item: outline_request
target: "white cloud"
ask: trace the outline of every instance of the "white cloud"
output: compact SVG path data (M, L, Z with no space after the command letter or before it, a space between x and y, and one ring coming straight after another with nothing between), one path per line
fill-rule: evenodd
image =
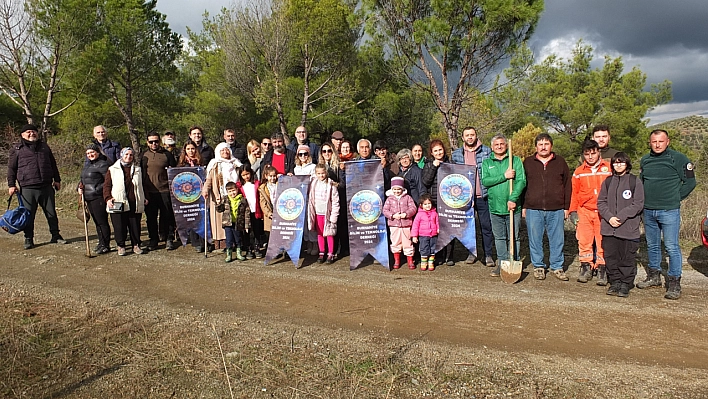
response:
M671 120L693 115L708 117L708 100L700 101L688 103L674 103L658 106L647 114L647 118L649 119L649 125L656 125Z

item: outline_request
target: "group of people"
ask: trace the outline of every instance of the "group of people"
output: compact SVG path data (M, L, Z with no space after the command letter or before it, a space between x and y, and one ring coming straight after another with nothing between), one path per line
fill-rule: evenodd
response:
M78 188L95 223L99 242L95 250L101 255L110 251L111 219L118 255L126 255L128 234L134 254L156 249L163 240L167 251L177 247L167 168L183 166L203 166L207 170L202 192L210 210L211 242L191 232L190 241L197 251L214 250L226 252L226 261L262 258L271 226L279 175L301 175L311 177L304 251L329 264L348 254L347 207L339 203L346 198L345 163L355 160L379 159L387 197L382 211L388 222L395 270L403 264L402 253L409 268L416 269L415 253L419 253L421 270L433 270L440 264L454 265L454 241L434 254L439 225L437 214L437 169L445 162L469 165L476 169L474 209L481 233L481 255L469 253L464 261L470 265L478 260L491 268L491 276L499 276L501 262L510 260L510 225L514 227L514 260L519 260L519 224L525 217L534 279L544 280L548 272L561 281L569 281L564 269L564 220L569 219L575 224L580 266L577 282L586 283L596 276L598 285L610 284L607 294L626 297L634 286L640 222L644 220L649 258L646 279L635 286L642 288L661 286L661 237L669 255L665 298L679 299L682 260L677 238L680 225L680 203L696 187L692 163L682 154L669 148L668 132L657 129L650 134L650 153L642 158L640 177L631 174L632 164L627 154L611 149L609 127L597 125L582 147L581 165L572 174L565 159L553 151L553 136L542 132L535 139L535 153L523 160L508 153L508 139L502 134L495 135L488 146L481 142L474 127L462 129L463 145L449 155L442 140L431 140L426 158L420 144L391 154L383 141L357 140L355 149L339 130L320 145L309 140L306 127L298 126L292 141L285 145L286 137L280 131L264 139L240 144L233 129L224 130L223 141L213 148L204 140L203 130L197 126L189 128L189 139L178 148L174 132L148 133L140 164L136 163L134 150L108 139L105 127L98 125L93 130L94 139L86 148L86 159ZM52 242L63 243L54 206L54 194L62 184L52 151L40 140L35 126L27 125L21 129L21 141L11 148L8 170L9 193L20 192L30 211L29 227L25 231L25 249L34 247L34 216L41 205L49 223ZM143 247L140 236L141 213L146 213L149 242ZM543 233L549 238L548 265L544 259Z

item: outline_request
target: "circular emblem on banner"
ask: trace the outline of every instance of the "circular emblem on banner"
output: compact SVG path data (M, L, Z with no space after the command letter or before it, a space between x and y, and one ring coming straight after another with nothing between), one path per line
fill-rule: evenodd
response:
M467 177L460 174L450 174L443 179L439 184L439 195L443 202L450 208L456 209L464 207L472 201L472 195L473 189L472 184Z
M689 170L689 171L694 169L694 165L690 162L686 164L686 169Z
M602 172L608 172L609 170L610 169L606 166L602 166L601 169Z
M624 190L622 194L622 197L625 199L630 199L632 196L632 192L629 190Z
M198 200L201 195L202 185L202 180L196 173L190 172L183 172L178 174L173 178L171 187L174 197L179 201L186 204L192 203Z
M296 219L301 214L305 208L304 198L301 192L295 188L288 188L278 198L275 206L278 213L282 219L289 221Z
M362 224L370 224L378 220L382 210L382 200L376 192L369 190L361 190L352 197L350 204L350 212L353 218L358 222Z

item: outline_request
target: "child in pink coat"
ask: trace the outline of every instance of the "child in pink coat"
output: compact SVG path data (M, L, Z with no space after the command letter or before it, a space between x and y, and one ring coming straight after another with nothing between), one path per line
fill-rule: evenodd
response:
M407 194L404 188L404 178L400 177L394 177L391 181L391 189L386 192L387 198L383 208L383 213L387 220L390 231L391 241L391 250L394 256L394 269L400 268L401 262L400 255L402 251L407 257L409 270L415 269L415 264L413 258L415 250L411 238L411 228L416 211L416 206L411 196Z
M439 235L439 221L437 212L433 206L431 198L429 194L423 194L420 198L420 208L413 222L411 234L413 243L420 242L421 266L421 270L435 270L435 249L438 233Z

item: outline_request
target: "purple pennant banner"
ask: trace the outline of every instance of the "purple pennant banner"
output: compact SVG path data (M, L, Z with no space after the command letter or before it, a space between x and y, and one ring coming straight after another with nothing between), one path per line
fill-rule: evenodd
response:
M456 237L472 254L477 255L474 211L475 181L476 167L468 165L442 163L439 167L437 173L438 189L437 200L440 230L435 251L439 251Z
M383 172L380 159L346 162L345 169L348 217L348 232L340 232L340 234L348 234L350 245L350 270L356 269L362 262L366 256L370 255L390 271L388 251L388 238L385 217L382 212L384 203L384 191Z
M265 258L266 264L282 254L287 253L295 266L298 267L304 229L306 222L305 216L307 212L308 190L310 182L310 176L293 176L281 175L278 179L277 189L273 206L273 216L270 237Z
M176 167L167 169L169 183L171 194L171 200L178 234L183 245L187 244L190 230L204 239L205 229L205 219L207 222L206 227L206 231L210 239L211 231L204 199L201 195L202 189L206 174L204 167Z

